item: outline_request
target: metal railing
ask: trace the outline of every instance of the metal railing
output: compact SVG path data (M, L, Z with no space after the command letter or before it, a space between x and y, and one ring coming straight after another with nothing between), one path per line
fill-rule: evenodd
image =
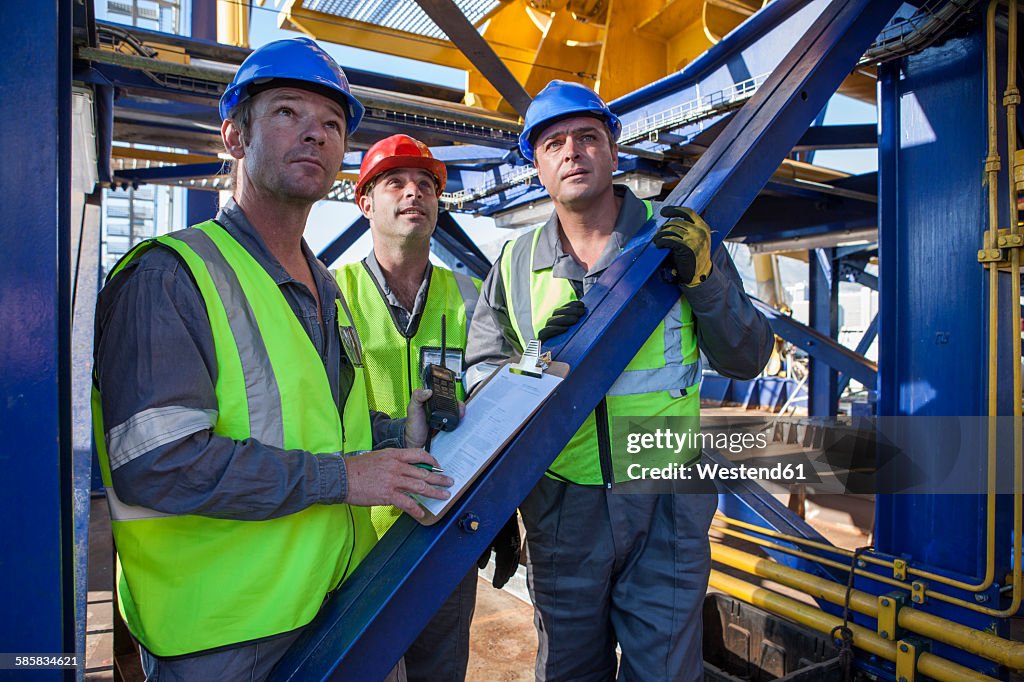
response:
M698 96L692 100L676 105L624 126L619 142L620 146L643 140L657 143L659 133L703 121L738 107L748 100L766 80L770 73L764 73L720 90L701 96L698 88ZM496 194L515 186L527 183L537 176L537 170L531 166L512 166L508 172L501 174L500 178L491 177L478 185L452 193L443 193L439 199L450 209L460 209L465 205Z

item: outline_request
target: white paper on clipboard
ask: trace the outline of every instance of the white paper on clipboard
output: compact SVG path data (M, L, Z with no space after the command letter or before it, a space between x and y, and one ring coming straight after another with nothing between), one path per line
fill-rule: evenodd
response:
M430 523L442 514L475 479L478 474L494 457L501 446L515 434L527 419L543 402L563 379L559 375L544 373L539 378L509 372L512 365L502 365L467 405L465 415L453 432L441 432L433 437L430 450L446 474L454 480L449 499L443 501L415 496L433 518L424 521Z

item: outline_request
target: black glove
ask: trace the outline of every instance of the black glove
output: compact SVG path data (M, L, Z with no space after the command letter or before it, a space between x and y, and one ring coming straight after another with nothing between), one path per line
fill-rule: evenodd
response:
M542 343L565 332L579 321L586 312L583 302L577 299L555 309L545 325L538 334L537 337Z
M482 569L488 564L492 549L495 555L495 568L492 583L493 587L501 589L516 572L520 563L522 542L520 534L517 513L513 515L496 536L491 546L483 553L478 561L478 567Z
M695 286L705 281L712 271L712 264L710 251L711 237L709 225L694 211L688 207L664 206L661 211L662 215L671 219L662 225L652 240L656 247L668 249L671 253L679 283L690 287Z

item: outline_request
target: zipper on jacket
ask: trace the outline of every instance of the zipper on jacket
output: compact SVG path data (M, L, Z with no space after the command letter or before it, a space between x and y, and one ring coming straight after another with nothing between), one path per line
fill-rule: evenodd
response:
M412 398L413 387L412 376L411 342L411 338L406 336L406 365L407 373L408 395L407 404Z
M612 465L611 448L608 420L608 411L606 398L602 398L595 410L595 417L597 432L598 448L603 484L608 489L612 488L614 477Z

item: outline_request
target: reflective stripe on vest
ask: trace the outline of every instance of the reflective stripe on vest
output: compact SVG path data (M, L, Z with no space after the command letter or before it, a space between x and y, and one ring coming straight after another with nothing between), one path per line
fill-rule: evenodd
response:
M107 448L111 469L115 469L131 461L140 455L194 433L215 427L217 419L217 411L179 406L167 406L147 409L134 415L125 422L112 429L106 434Z
M446 315L446 345L447 349L464 351L469 320L478 295L479 281L439 267L432 267L425 302L414 335L408 339L396 328L388 302L364 262L345 265L334 274L344 297L352 302L356 327L363 342L363 351L370 407L396 418L405 416L411 390L422 387L420 357L422 347L440 348L440 317ZM390 506L371 508L371 519L379 535L383 534L401 514L400 510ZM459 381L456 386L457 398L464 399L463 384Z
M686 299L680 298L606 393L613 447L617 443L612 416L674 416L695 417L699 415L699 384L702 376L692 313ZM512 324L521 348L535 337L556 307L578 297L567 279L553 277L551 267L534 271L533 258L543 227L521 236L503 251L500 264L504 290ZM555 477L586 485L603 484L598 455L595 418L592 412L550 468ZM624 455L612 448L617 481L626 462ZM651 215L651 204L645 201L649 219Z
M311 621L327 593L349 575L376 540L366 509L342 505L314 505L295 514L263 521L239 521L188 515L171 515L123 503L112 490L111 470L169 438L165 428L185 435L213 427L214 433L237 440L259 437L267 445L324 454L370 447L370 425L361 372L358 368L344 409L345 432L320 357L272 278L224 229L212 221L144 243L129 253L109 277L116 277L125 264L156 245L173 250L193 275L210 320L217 363L217 412L173 406L145 410L105 434L98 392L94 390L94 419L100 463L108 495L119 562L118 591L120 609L133 634L152 652L161 656L182 655L290 631Z

